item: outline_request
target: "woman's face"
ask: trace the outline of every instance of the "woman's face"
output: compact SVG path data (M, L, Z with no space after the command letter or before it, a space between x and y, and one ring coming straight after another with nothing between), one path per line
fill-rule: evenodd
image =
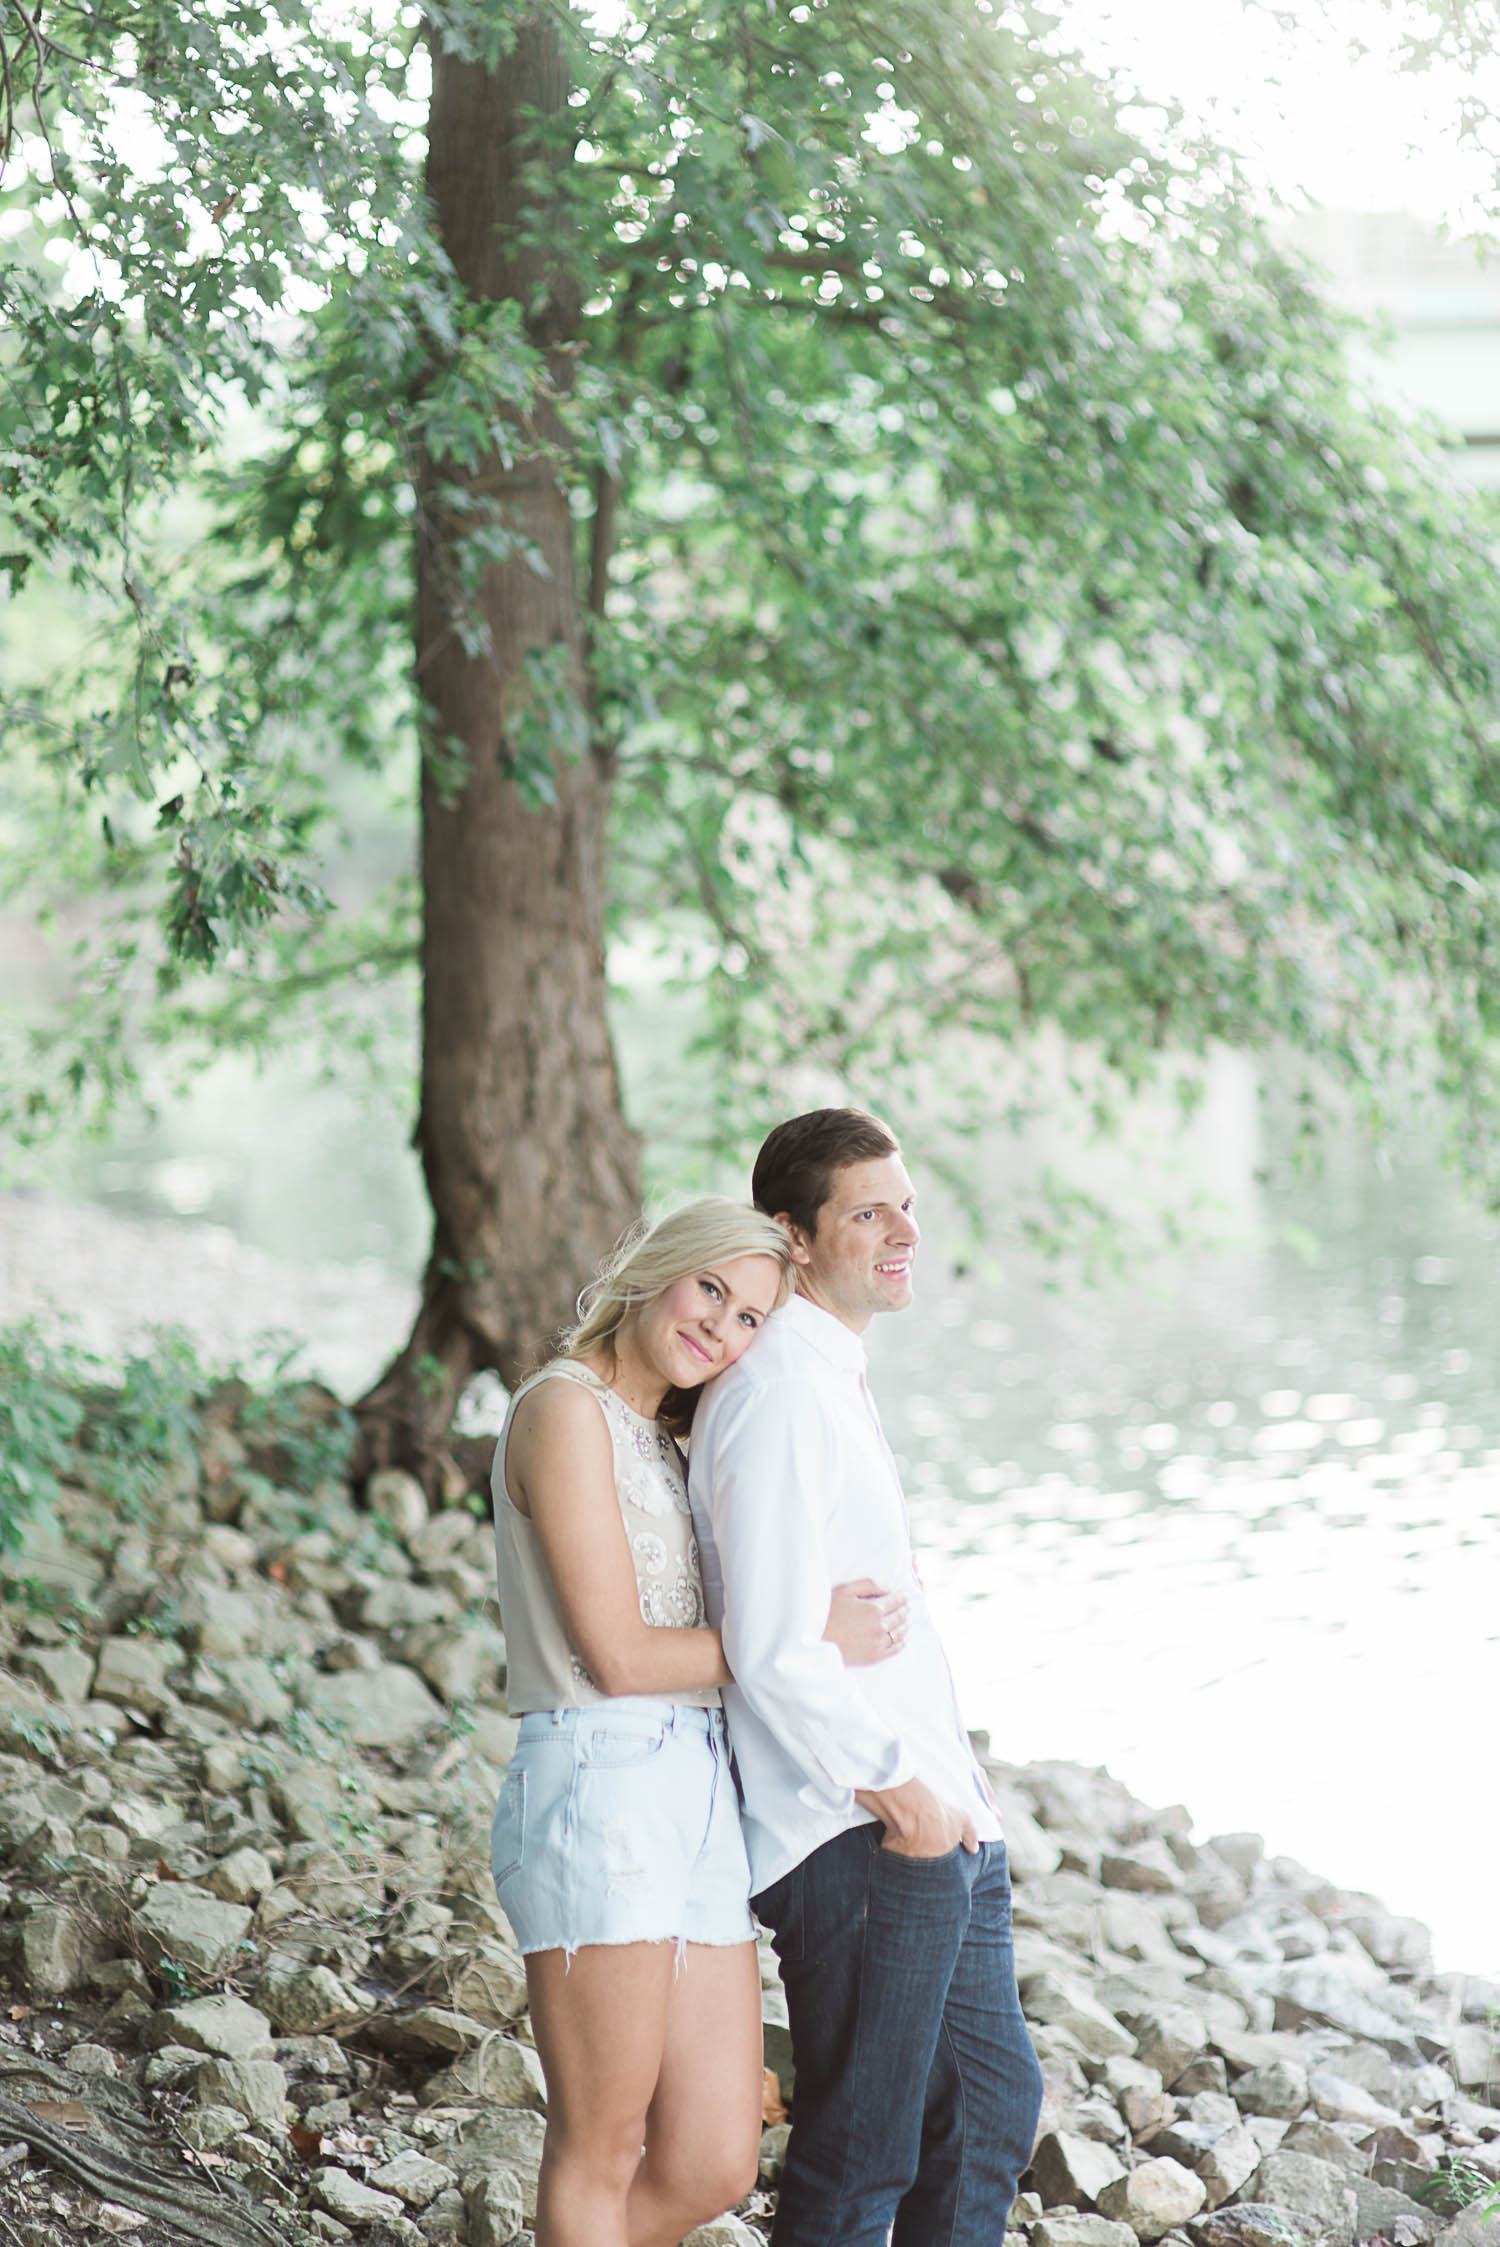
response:
M684 1277L640 1308L635 1321L636 1340L654 1367L670 1386L693 1390L737 1361L776 1303L782 1270L774 1256L754 1254L725 1261Z

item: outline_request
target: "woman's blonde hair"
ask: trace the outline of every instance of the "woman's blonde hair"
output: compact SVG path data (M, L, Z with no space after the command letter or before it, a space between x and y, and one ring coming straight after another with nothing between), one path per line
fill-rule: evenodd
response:
M652 1223L644 1222L628 1231L578 1298L578 1322L559 1337L558 1354L573 1359L604 1351L614 1358L616 1336L628 1315L685 1277L741 1257L764 1254L780 1267L775 1305L783 1304L792 1291L795 1271L790 1240L783 1228L757 1210L716 1195L696 1199ZM663 1402L660 1417L673 1432L686 1432L699 1391L673 1390Z

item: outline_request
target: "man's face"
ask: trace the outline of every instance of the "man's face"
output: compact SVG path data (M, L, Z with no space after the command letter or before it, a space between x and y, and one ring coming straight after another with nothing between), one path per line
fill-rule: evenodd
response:
M834 1173L832 1192L820 1210L813 1235L789 1225L798 1267L798 1290L854 1331L864 1332L874 1314L906 1308L912 1300L912 1271L920 1233L914 1214L914 1190L900 1155L894 1154L844 1166Z

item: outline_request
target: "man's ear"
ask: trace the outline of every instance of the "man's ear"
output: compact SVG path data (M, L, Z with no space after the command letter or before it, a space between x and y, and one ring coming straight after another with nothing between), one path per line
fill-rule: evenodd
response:
M799 1266L807 1266L811 1260L810 1248L805 1230L791 1219L788 1213L784 1211L776 1214L773 1221L786 1232L791 1243L792 1261Z

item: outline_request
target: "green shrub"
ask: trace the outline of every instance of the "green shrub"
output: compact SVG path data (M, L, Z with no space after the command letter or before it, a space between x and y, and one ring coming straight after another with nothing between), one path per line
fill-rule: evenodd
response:
M0 1548L14 1551L22 1544L27 1520L53 1508L84 1413L79 1391L83 1363L71 1353L46 1342L33 1321L0 1331Z

